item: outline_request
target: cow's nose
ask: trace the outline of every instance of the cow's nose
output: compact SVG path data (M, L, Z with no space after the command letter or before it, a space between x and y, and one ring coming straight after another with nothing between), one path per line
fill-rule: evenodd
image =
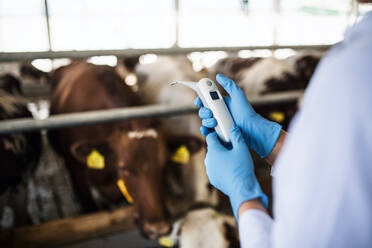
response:
M143 230L147 236L151 239L155 239L159 237L160 236L165 235L169 233L171 229L171 225L170 222L166 221L160 221L153 223L145 222L143 226Z

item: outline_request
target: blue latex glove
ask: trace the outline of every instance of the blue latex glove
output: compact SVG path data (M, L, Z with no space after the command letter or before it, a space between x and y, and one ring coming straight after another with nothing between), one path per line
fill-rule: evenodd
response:
M218 82L226 91L231 97L224 97L225 102L230 112L235 123L242 131L245 140L248 146L256 152L264 159L272 150L280 134L282 128L280 124L267 120L256 113L248 101L243 91L236 85L234 81L221 74L217 74L216 79ZM203 135L205 136L214 131L213 129L217 124L210 109L204 107L199 97L195 100L194 104L200 107L199 114L200 118L202 118L202 126L200 130Z
M216 132L209 133L206 138L207 146L207 152L205 161L206 171L211 184L225 194L229 196L234 215L238 220L238 211L241 204L245 201L260 198L265 208L268 208L268 199L261 189L255 175L253 163L249 150L240 130L237 126L233 126L230 131L230 136L232 147L231 149L226 148L219 140Z

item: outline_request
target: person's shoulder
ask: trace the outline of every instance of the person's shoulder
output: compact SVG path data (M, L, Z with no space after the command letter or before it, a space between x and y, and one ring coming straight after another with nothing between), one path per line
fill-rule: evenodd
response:
M372 60L372 11L361 20L361 21L350 28L346 31L344 36L344 40L336 45L329 53L328 57L333 58L335 63L341 66L346 65L352 67L360 66L363 68L369 67L368 66Z
M315 83L322 87L329 87L333 89L341 87L353 87L356 91L359 85L363 89L367 87L372 90L372 84L370 84L370 77L372 61L372 19L367 29L365 24L360 27L357 26L347 32L350 32L345 35L345 40L335 45L324 57L320 63L318 68L314 76L314 81L320 81Z
M358 106L363 105L372 106L372 85L370 76L372 71L372 21L367 27L371 25L370 29L366 28L365 23L361 26L357 26L350 30L343 41L333 47L323 58L319 64L311 80L310 85L306 92L304 100L304 107L313 109L314 111L320 109L325 110L328 106L333 112L338 106L342 106L346 116L347 111L351 113L357 109L361 110Z

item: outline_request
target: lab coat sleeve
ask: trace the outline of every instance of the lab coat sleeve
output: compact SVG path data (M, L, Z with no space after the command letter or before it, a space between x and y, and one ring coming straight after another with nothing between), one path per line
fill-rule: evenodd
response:
M291 126L284 146L276 162L273 181L274 207L275 223L265 214L256 210L249 210L243 213L239 221L239 230L242 247L319 248L336 247L340 248L359 247L372 247L372 131L372 11L366 19L347 33L344 41L336 46L323 58L314 75L305 95L302 108Z
M273 221L271 217L262 211L253 209L254 210L248 210L242 213L239 219L239 232L241 247L246 248L267 248L271 247L271 240L270 238Z

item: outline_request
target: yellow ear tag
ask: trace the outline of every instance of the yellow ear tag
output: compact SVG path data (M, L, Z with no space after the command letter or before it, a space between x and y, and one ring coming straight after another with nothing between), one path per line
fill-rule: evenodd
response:
M125 184L124 180L120 179L118 180L117 181L117 185L121 192L125 198L130 204L133 203L133 199L129 193L125 185Z
M164 236L162 237L161 237L158 239L158 243L163 246L166 247L172 247L174 246L174 242L173 241L170 237Z
M285 114L282 112L274 111L270 113L269 116L271 120L275 121L280 123L280 122L284 121L285 117Z
M178 163L185 164L189 162L190 158L190 153L186 146L185 145L181 145L173 154L171 160Z
M96 149L92 150L90 154L87 156L86 161L88 168L93 169L100 170L104 169L105 165L103 154L102 156Z

